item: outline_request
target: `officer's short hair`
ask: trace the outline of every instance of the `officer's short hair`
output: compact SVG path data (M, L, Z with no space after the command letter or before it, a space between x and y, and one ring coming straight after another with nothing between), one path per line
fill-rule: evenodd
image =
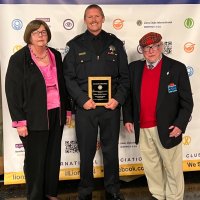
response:
M86 16L86 12L90 9L95 8L99 10L100 11L103 18L105 17L102 9L99 5L95 4L93 4L89 5L85 10L84 17L85 20Z

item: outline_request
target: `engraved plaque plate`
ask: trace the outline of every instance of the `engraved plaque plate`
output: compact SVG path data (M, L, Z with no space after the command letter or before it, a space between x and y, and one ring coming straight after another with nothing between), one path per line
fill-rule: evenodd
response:
M102 106L106 105L111 98L111 77L102 77L104 76L99 77L95 76L97 77L88 77L88 94L91 99L95 102L97 106Z

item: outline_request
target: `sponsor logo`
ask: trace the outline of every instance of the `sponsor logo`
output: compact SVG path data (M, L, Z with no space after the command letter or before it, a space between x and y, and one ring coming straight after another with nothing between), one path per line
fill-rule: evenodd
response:
M124 21L125 20L119 19L115 19L113 22L113 27L117 30L118 30L122 29Z
M193 27L194 25L194 20L191 18L187 18L184 22L184 26L189 29Z
M64 53L67 54L69 52L70 48L67 44L64 50Z
M19 19L14 19L12 22L12 26L14 30L20 30L23 26L23 24L21 20Z
M145 21L144 24L144 28L161 28L165 25L169 25L172 24L172 21L155 21L151 20L153 21Z
M137 47L137 52L140 54L142 54L142 50L139 44Z
M22 143L20 144L15 144L15 148L20 148L18 149L23 148L23 144Z
M184 136L183 139L183 145L189 145L191 142L191 137L189 136Z
M189 77L193 75L194 71L194 70L191 66L187 66L187 70L188 74Z
M41 20L45 22L50 22L50 18L34 18L37 20Z
M139 26L142 26L143 23L142 20L137 20L136 24Z
M184 47L184 51L187 53L190 53L194 51L194 48L195 44L190 42L186 42L188 43L185 43Z
M73 29L74 25L74 24L73 20L69 19L67 19L63 22L63 27L67 30L69 30Z
M47 18L42 17L38 17L34 19L39 20L41 20L47 23L50 22L50 18L45 17ZM48 24L49 28L51 28L50 24L49 26Z
M78 153L78 146L77 141L72 140L70 141L65 141L65 153Z
M122 163L129 163L138 162L142 162L142 157L121 157L123 158L119 158L119 161Z
M163 43L163 53L166 54L171 54L172 52L172 41L166 41L164 42Z
M200 158L200 153L198 152L194 152L196 153L188 153L186 154L186 158L189 158L187 159L192 158Z
M22 143L18 143L20 144L15 144L15 154L16 152L18 156L24 155L24 147Z
M21 49L22 47L22 45L15 45L13 48L13 53L14 53Z
M63 59L65 56L69 51L69 46L64 47L66 48L60 47L62 48L56 48L56 50L58 50L61 54ZM70 128L74 128L73 123L72 125L73 127Z

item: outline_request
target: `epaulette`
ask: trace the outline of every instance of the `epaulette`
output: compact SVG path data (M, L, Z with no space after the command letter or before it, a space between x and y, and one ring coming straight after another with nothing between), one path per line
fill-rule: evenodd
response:
M83 34L84 33L80 34L74 37L71 41L73 41L79 38L83 35Z
M80 38L83 34L78 34L80 35L76 35L74 38L67 42L67 46L70 45L71 42L75 41Z
M111 33L108 33L109 36L118 41L123 43L123 41L121 40L115 35Z
M108 33L111 37L116 38L117 38L117 36L111 33Z

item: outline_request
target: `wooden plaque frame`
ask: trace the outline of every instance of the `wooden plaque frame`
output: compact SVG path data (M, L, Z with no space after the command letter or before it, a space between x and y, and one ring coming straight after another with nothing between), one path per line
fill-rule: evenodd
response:
M105 106L111 98L111 77L107 76L95 76L93 77L88 77L88 96L95 102L97 106Z

